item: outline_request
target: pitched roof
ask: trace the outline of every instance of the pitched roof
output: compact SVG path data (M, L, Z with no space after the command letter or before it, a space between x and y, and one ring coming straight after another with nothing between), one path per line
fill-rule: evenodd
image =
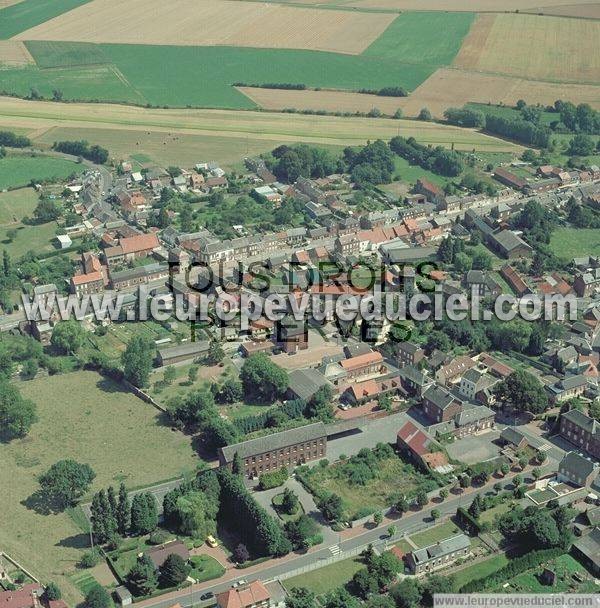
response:
M289 382L290 390L299 398L308 401L322 386L331 386L331 384L321 372L313 368L307 368L292 371L289 375Z
M585 535L573 543L573 546L594 563L599 566L600 562L600 527L595 527L589 534Z
M416 564L427 562L432 559L437 559L441 557L460 550L463 550L470 547L470 539L464 534L458 534L458 535L445 539L434 544L417 550L412 553L414 560Z
M347 359L340 362L340 364L345 370L349 371L359 369L362 367L372 364L382 362L383 360L381 353L377 351L373 351L368 353Z
M577 478L584 479L593 473L598 470L598 464L576 452L572 451L572 452L567 453L559 463L559 470L565 474L571 474Z
M158 248L160 245L158 238L156 234L141 234L134 236L120 239L119 243L124 254L129 254Z
M91 273L76 275L72 277L72 281L73 285L81 285L89 283L103 280L103 277L100 271L91 272Z
M450 406L453 402L457 401L451 393L444 388L436 384L428 388L423 395L423 398L436 405L439 409L444 410Z
M152 561L156 568L160 568L171 554L177 554L185 560L189 559L190 555L189 551L184 543L180 540L175 540L168 543L152 547L146 550L145 553Z
M413 423L409 421L404 424L397 434L397 436L403 443L409 447L411 451L420 456L429 453L428 446L432 440L425 432L417 428Z
M31 583L23 586L21 589L10 591L4 591L0 592L0 606L3 608L29 608L37 605L33 595L40 597L43 591L40 585L35 583Z
M248 608L270 600L270 595L264 584L260 581L255 581L246 586L232 589L217 595L217 603L220 608Z
M247 457L264 453L326 437L327 433L325 426L322 422L316 423L268 435L220 448L221 453L226 462L232 462L236 451L242 459Z

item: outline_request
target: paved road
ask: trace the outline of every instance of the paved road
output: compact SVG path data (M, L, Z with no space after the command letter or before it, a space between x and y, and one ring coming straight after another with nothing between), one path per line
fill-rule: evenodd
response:
M458 507L469 505L477 494L484 494L490 491L496 480L492 480L489 484L483 488L470 490L464 494L452 495L444 503L432 505L421 511L409 513L393 522L397 529L396 533L392 539L388 538L387 532L390 522L386 522L380 527L365 531L355 537L333 543L306 554L289 556L269 561L260 568L247 573L243 570L229 571L230 575L229 580L224 580L213 584L209 582L193 586L187 589L137 603L137 608L169 608L177 603L186 608L196 605L207 606L212 603L200 601L201 595L209 591L216 594L231 588L234 582L241 580L249 582L256 580L268 581L280 578L291 572L319 561L328 560L332 555L330 547L338 544L343 553L358 548L364 548L370 544L383 548L388 542L396 542L406 535L414 533L431 525L430 513L432 508L438 509L443 518L455 513ZM543 474L555 470L555 464L548 462L542 469ZM518 474L512 474L501 481L503 487L511 485L512 478ZM240 576L234 576L238 571Z

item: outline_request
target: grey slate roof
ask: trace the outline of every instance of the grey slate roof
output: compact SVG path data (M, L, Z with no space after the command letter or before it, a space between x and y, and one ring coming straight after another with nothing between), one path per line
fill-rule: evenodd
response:
M566 419L575 424L581 428L591 433L595 432L600 433L600 425L592 418L588 416L579 410L573 409L561 415Z
M444 388L438 385L434 385L427 389L422 397L434 404L443 411L450 406L453 402L458 400L453 395Z
M308 401L322 386L333 386L319 370L312 368L293 370L289 375L289 382L290 390L299 398Z
M598 468L598 464L576 452L573 451L566 454L560 462L559 465L559 470L565 474L574 476L575 478L584 479L594 472Z
M477 406L470 408L468 408L457 414L455 418L457 426L464 426L473 422L495 416L495 412L486 406Z
M600 565L600 527L595 527L590 533L577 540L573 545L576 548L596 565Z
M463 550L470 547L470 539L464 534L460 534L441 541L433 545L416 550L413 553L414 560L416 564L422 564L434 559L450 554L457 551Z
M207 340L200 340L186 343L175 346L171 346L159 349L158 353L161 359L170 359L188 355L190 356L200 354L208 351L211 342Z
M291 446L325 437L327 434L324 423L321 422L280 432L221 448L219 448L224 458L227 463L232 462L236 451L242 459Z

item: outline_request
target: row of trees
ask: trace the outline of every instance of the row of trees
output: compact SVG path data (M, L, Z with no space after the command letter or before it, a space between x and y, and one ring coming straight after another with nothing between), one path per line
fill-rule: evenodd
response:
M33 401L23 398L19 390L16 386L9 382L7 376L0 378L0 438L8 440L18 437L23 437L28 433L31 427L38 419L36 411L36 405ZM10 369L10 362L6 362L0 365L4 369Z
M117 496L113 487L109 487L107 491L101 490L94 495L91 504L91 516L92 530L96 542L103 544L107 543L117 546L119 536L131 535L138 536L152 532L158 526L158 511L155 496L149 492L143 492L135 495L130 503L124 484L121 484Z
M444 176L453 177L460 175L464 167L462 160L459 153L453 150L448 150L440 146L433 148L420 144L412 137L406 138L399 136L392 138L389 145L392 151L408 161L411 165L418 165L425 169Z
M23 148L31 146L31 140L25 136L17 135L13 132L7 131L0 131L0 146L3 146L15 148Z
M98 145L94 145L90 146L88 142L84 140L79 141L65 141L55 142L52 148L56 151L84 158L96 164L105 164L109 158L109 154L108 150Z

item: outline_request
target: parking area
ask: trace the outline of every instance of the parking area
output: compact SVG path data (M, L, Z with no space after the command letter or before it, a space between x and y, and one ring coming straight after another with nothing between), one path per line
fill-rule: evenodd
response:
M445 446L450 457L466 464L474 464L490 460L499 456L501 448L496 444L492 442L499 437L500 431L494 430L483 434L468 436Z

